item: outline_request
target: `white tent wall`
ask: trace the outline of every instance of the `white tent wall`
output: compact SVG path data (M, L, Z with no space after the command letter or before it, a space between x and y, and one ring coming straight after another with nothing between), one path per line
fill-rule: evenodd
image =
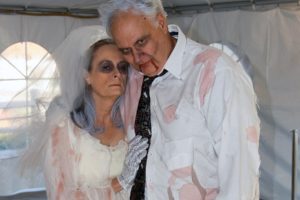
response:
M96 24L100 24L99 19L84 19L68 17L52 16L38 16L16 15L0 15L0 50L1 52L6 48L11 45L18 42L27 41L31 41L41 45L51 53L55 50L58 46L72 30L84 25Z
M168 15L169 23L178 24L191 38L202 43L208 44L221 41L230 42L240 47L248 56L254 69L253 83L258 97L259 111L261 119L261 139L260 148L262 164L261 169L261 199L275 200L290 199L291 191L291 158L292 138L289 130L300 127L300 80L300 59L299 55L300 49L300 12L295 6L295 10L278 8L267 11L242 11L212 12L197 14ZM28 40L40 44L50 52L54 51L70 31L78 27L93 24L99 24L99 19L80 19L64 17L42 17L15 15L0 15L0 48L1 52L10 45L16 42ZM12 193L25 187L31 181L22 181L15 172L15 158L0 160L0 195ZM35 186L40 186L39 180ZM300 193L298 189L298 199Z

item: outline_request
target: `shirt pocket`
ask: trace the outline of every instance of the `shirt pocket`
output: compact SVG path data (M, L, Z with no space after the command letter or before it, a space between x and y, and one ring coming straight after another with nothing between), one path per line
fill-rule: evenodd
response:
M206 141L209 137L208 135L202 134L205 127L204 119L201 112L190 102L186 99L182 98L179 102L176 107L174 119L168 123L161 123L160 128L161 126L164 141L163 145L163 160L167 166L169 170L173 170L193 165L194 155L194 148L195 138L201 137L202 141ZM160 121L164 120L162 118Z
M187 138L194 137L199 137L201 134L201 130L206 127L205 126L205 121L202 114L199 109L198 109L190 102L186 99L184 98L180 100L178 104L173 107L177 107L176 108L174 112L174 118L172 121L168 122L165 121L163 116L161 117L160 122L164 122L165 123L160 123L160 127L162 128L163 135L167 143L176 140L183 140ZM162 112L164 116L166 108L164 108Z

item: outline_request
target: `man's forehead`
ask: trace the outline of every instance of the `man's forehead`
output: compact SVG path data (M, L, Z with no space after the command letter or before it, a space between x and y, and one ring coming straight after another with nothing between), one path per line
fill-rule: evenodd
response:
M139 34L133 35L132 37L128 37L128 38L127 40L124 36L124 38L119 38L115 40L116 44L117 44L118 48L127 48L135 46L139 41L145 39L145 37L149 35L150 34L145 33L141 33Z
M119 16L120 18L115 20L112 24L112 27L111 32L114 40L119 48L127 48L134 45L136 42L144 37L149 33L150 24L146 23L141 15L133 15L126 19L126 17L121 18L121 16Z

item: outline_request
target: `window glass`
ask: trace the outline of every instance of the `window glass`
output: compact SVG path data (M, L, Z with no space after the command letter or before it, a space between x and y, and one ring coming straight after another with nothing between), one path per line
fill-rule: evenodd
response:
M44 48L37 44L30 42L15 43L3 51L0 56L0 92L1 96L0 101L0 158L14 155L16 151L19 151L26 147L27 141L27 133L16 134L16 130L21 125L28 124L34 117L38 113L43 113L49 102L59 91L57 86L58 74L55 62L50 54Z

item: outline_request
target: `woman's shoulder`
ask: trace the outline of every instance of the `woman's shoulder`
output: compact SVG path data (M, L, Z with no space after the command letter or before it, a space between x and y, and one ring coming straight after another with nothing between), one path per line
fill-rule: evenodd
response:
M83 130L76 126L69 115L65 115L63 116L59 116L55 121L49 122L48 126L50 126L50 131L52 128L52 135L59 134L59 135L63 135L71 137L78 136L78 134Z

